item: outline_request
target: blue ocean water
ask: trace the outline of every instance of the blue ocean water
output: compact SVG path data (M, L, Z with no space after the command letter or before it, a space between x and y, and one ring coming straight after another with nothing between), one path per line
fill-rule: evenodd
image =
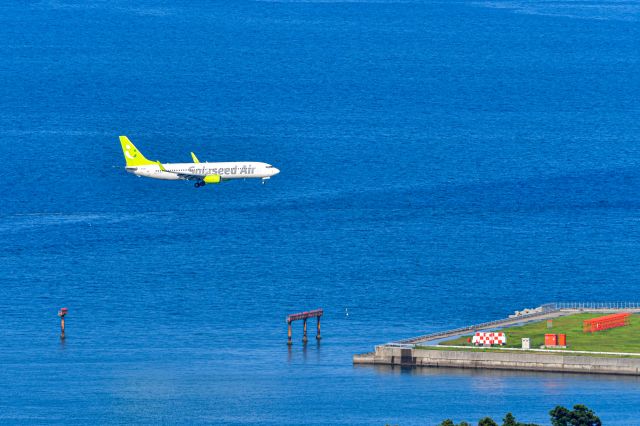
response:
M639 379L438 369L410 370L353 367L351 356L393 339L504 317L514 310L554 301L638 300L640 237L640 48L640 5L626 1L140 1L55 1L14 2L0 6L0 157L4 164L0 186L0 296L3 318L0 364L0 423L402 424L435 424L446 418L471 421L512 411L520 420L543 423L554 405L588 404L609 425L638 425ZM126 173L118 139L126 133L147 157L164 161L189 161L189 150L208 161L264 160L283 170L267 186L249 180L195 190L189 183L140 179ZM324 307L322 344L301 345L301 326L296 323L293 348L287 349L285 315L295 311ZM66 343L59 342L57 309L68 306Z

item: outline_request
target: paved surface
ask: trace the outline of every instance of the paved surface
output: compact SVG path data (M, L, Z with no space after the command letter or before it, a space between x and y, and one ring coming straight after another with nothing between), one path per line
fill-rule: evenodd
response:
M481 324L473 325L461 328L414 337L393 342L397 344L418 344L457 336L465 333L493 329L518 324L522 324L534 321L538 321L555 318L561 316L569 315L578 311L570 311L559 310L555 311L504 319Z

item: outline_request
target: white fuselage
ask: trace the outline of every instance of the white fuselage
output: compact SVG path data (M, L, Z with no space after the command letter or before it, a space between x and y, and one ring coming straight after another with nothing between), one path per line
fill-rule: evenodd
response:
M254 178L258 178L267 179L279 173L278 169L268 164L260 162L203 162L201 163L164 163L162 164L166 171L161 170L160 166L154 165L137 166L126 167L127 171L136 175L158 179L169 180L175 180L186 179L179 174L181 173L203 177L214 175L219 175L222 180Z

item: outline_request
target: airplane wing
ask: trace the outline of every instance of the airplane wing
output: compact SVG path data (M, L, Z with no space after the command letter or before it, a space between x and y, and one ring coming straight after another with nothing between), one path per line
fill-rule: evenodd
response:
M172 173L178 176L179 178L187 180L197 180L197 181L201 180L206 176L199 174L194 174L182 172L177 172L169 170L168 170L163 166L161 162L158 161L157 163L161 171L169 173Z
M158 161L157 163L159 167L163 172L172 173L176 175L180 178L186 180L191 180L200 181L204 180L208 176L213 176L213 175L199 174L184 172L179 172L168 170ZM219 181L224 181L229 180L221 177Z
M199 181L204 179L205 175L193 174L192 174L181 172L175 172L167 170L165 170L166 172L175 174L176 175L180 178L186 180L194 180Z

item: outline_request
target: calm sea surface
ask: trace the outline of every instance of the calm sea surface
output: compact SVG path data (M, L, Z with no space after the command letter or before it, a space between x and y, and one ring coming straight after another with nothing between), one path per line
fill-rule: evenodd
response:
M0 306L2 313L0 368L0 423L81 423L368 424L433 425L445 418L472 421L513 411L521 421L544 422L554 405L588 404L609 425L639 425L640 379L436 369L407 371L352 366L351 356L393 339L504 317L514 310L554 301L640 300L640 5L632 1L234 1L57 1L3 3L0 7L0 246ZM283 170L267 186L248 180L195 190L190 183L139 179L124 172L119 134L127 134L147 157L164 161L189 161L189 150L208 161L264 160ZM294 346L287 350L285 314L320 307L325 309L322 344L301 345L301 324L294 325ZM67 342L59 343L57 309L68 306Z

